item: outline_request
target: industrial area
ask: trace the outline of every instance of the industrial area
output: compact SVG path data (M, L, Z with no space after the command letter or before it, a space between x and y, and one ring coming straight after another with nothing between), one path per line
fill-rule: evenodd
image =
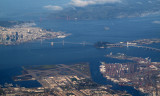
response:
M144 93L150 94L148 95L151 96L159 96L160 94L160 72L159 74L160 66L160 62L151 62L151 60L149 57L145 58L137 57L128 56L122 53L112 54L112 52L109 54L105 56L108 58L112 58L122 60L129 60L129 62L127 63L122 63L116 62L118 63L113 63L101 62L100 69L100 70L104 77L108 78L107 79L112 81L122 86L131 86L140 91Z

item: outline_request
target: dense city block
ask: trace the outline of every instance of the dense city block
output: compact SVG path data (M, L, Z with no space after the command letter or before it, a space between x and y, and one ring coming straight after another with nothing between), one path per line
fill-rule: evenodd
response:
M0 25L0 44L9 45L17 44L26 42L35 40L40 39L47 39L60 38L64 38L70 34L65 34L65 33L60 31L58 32L54 32L48 31L44 29L42 29L38 27L32 27L36 25L35 23L21 23L23 24L15 25L12 27L1 27Z
M149 57L145 58L137 57L128 56L122 53L118 53L114 55L111 53L105 56L108 58L113 58L121 60L130 60L130 62L126 63L111 63L101 62L100 69L100 70L103 75L103 76L112 81L119 84L119 85L128 86L132 86L136 89L142 91L140 92L151 94L154 96L156 95L156 96L160 95L160 70L160 62L151 62L151 58L150 60Z

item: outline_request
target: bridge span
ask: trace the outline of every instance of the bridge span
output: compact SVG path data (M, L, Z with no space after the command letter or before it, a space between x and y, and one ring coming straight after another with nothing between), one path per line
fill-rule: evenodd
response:
M160 51L160 49L151 47L144 46L140 46L137 45L133 47L143 48L151 50Z
M45 43L50 43L51 47L52 46L55 44L63 44L61 45L70 44L79 44L84 46L87 45L95 45L93 43L85 42L86 41L80 42L67 42L63 40L64 41L56 42L52 42L54 41L48 42L44 42L42 43L42 40L41 43L42 44Z

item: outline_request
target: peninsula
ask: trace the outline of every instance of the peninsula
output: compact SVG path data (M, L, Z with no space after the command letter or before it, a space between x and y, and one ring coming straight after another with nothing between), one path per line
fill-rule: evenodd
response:
M22 43L35 40L42 39L46 39L61 38L66 38L64 37L71 35L69 34L65 34L65 33L60 31L58 32L54 32L48 31L44 29L42 29L38 27L33 27L35 24L36 26L36 24L32 22L33 23L29 22L31 23L24 23L17 25L7 28L9 27L1 27L0 25L0 44L9 45L19 44Z

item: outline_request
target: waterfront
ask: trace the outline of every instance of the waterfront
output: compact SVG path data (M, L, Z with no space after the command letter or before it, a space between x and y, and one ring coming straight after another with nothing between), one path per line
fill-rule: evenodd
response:
M68 33L68 35L62 32L51 32L46 30L40 29L42 28L32 27L37 24L33 23L21 23L23 24L19 24L12 26L8 27L10 28L2 27L0 25L0 44L7 45L13 45L27 42L32 41L39 39L40 40L41 38L41 40L57 38L64 38L69 35Z
M102 65L100 65L100 70L103 75L103 76L112 81L121 85L131 86L144 93L148 93L152 94L153 93L160 94L159 87L159 70L160 62L151 62L151 59L149 57L145 58L137 57L128 56L122 53L112 54L112 52L108 55L106 55L106 57L111 58L122 60L131 60L129 61L131 62L123 63L118 63L120 62L115 63L111 63L101 62ZM130 61L134 61L135 62L132 62Z
M12 76L19 75L21 70L21 67L27 65L34 65L63 64L67 64L81 62L90 62L91 67L92 79L96 82L102 84L113 84L109 81L106 82L106 80L99 71L100 60L101 61L106 61L112 63L117 62L117 60L113 59L106 58L103 56L108 53L113 52L118 53L116 52L124 53L130 56L140 57L144 57L144 58L148 57L152 58L152 61L160 61L158 57L160 57L160 53L154 51L138 48L129 47L127 48L121 48L101 49L97 49L93 47L95 46L89 45L84 46L80 45L77 45L67 44L63 46L62 44L56 44L53 46L44 42L52 41L60 41L64 40L70 42L81 42L85 41L87 42L94 43L98 41L107 41L115 43L116 42L122 41L135 40L143 38L160 38L159 29L160 31L159 25L157 25L150 23L155 19L153 18L149 19L136 18L142 20L140 21L134 21L137 19L123 19L103 21L77 21L79 22L71 21L57 21L51 22L47 21L41 22L36 22L38 27L42 27L48 29L52 29L56 31L63 31L67 33L72 33L72 35L64 39L55 39L43 41L42 46L40 41L33 41L28 43L20 44L21 45L8 46L0 45L0 52L1 56L0 57L1 58L0 65L1 63L0 71L4 74L0 74L0 83L3 84L5 83L3 82L14 83L12 80ZM110 28L111 29L107 31L103 29L105 26L109 26ZM115 85L113 89L119 89L122 87L119 87ZM135 94L136 94L136 91L131 90L132 88L129 90ZM144 25L141 29L141 27L137 25L143 24ZM137 27L133 29L129 29L133 27ZM122 21L124 25L121 24ZM120 62L124 62L126 61L122 61ZM124 88L125 90L128 88ZM114 25L111 24L113 23Z

